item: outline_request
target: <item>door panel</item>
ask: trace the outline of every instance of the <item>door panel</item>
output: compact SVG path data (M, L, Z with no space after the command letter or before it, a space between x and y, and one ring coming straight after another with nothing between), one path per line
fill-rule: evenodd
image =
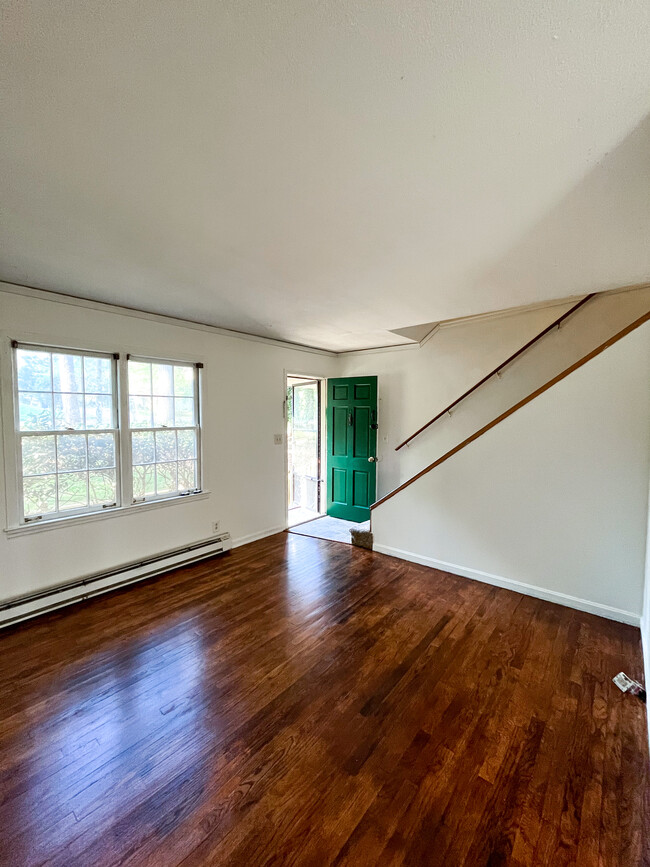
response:
M331 494L332 502L335 503L345 505L346 501L347 473L345 469L334 467L331 476L332 481L331 488Z
M356 377L328 380L327 419L328 423L328 472L327 513L332 516L359 522L368 520L370 516L370 507L376 496L376 463L367 459L376 457L377 439L377 377Z
M347 400L348 396L348 385L334 385L333 390L333 396L334 400Z
M355 399L362 400L370 400L371 396L371 388L370 384L363 383L359 384L355 384L354 389L354 395Z
M332 425L332 444L333 454L337 456L347 456L347 441L348 411L347 407L334 406L333 410Z
M369 473L364 470L353 470L353 505L357 507L369 508L370 504L368 497L369 487Z
M369 449L370 443L370 407L354 407L354 414L353 457L358 458L367 458L371 455Z

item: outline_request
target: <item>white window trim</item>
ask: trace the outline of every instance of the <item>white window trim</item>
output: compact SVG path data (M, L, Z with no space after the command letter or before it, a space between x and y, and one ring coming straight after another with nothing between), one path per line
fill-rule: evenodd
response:
M15 462L17 477L16 482L18 501L18 526L22 526L59 520L70 517L90 515L120 506L122 501L121 494L120 471L121 461L119 432L120 426L120 417L118 403L118 389L119 353L81 349L11 340L11 370L13 401L13 425L15 446ZM19 427L19 396L16 354L16 349L55 352L83 357L106 358L111 360L113 420L117 426L104 431L85 428L74 432L64 430L38 431L21 431ZM38 517L26 517L24 514L22 458L22 442L25 437L33 435L48 436L66 435L72 433L85 435L103 432L114 434L115 439L116 499L112 507L101 504L51 513Z
M6 525L3 531L10 538L121 516L138 513L183 502L207 499L212 493L206 486L202 423L205 411L205 362L202 357L184 353L182 358L166 359L153 353L145 355L135 354L132 346L103 341L84 341L84 348L74 349L76 339L74 335L61 339L56 336L32 333L0 332L0 457L5 467L5 491ZM38 348L94 355L119 355L117 366L118 435L116 448L118 465L118 487L122 498L116 507L89 511L78 514L55 515L50 518L25 523L20 520L22 510L19 505L22 488L17 431L17 405L15 399L17 381L14 375L13 342ZM166 496L137 503L132 503L131 462L130 450L124 453L124 441L130 443L130 430L128 426L128 356L159 362L197 365L200 371L197 379L198 397L199 443L197 447L197 477L202 489L197 493Z
M197 467L196 476L198 487L194 491L180 493L173 496L185 498L198 495L203 492L202 427L202 380L203 364L199 362L132 354L127 354L124 365L124 387L120 392L122 399L122 417L127 421L120 430L120 437L124 432L124 440L122 444L122 453L128 456L128 478L124 478L122 489L125 493L125 502L134 505L143 505L171 498L168 494L150 495L136 502L133 497L133 470L131 443L131 433L139 432L188 429L196 431L196 453ZM128 361L182 366L194 365L196 374L194 380L195 422L194 426L135 428L130 428L129 406Z
M153 501L111 508L105 510L41 521L5 528L3 532L8 538L17 538L32 534L79 525L116 517L123 517L177 504L187 501L194 502L209 499L211 491L204 490L190 496L174 495L165 499L158 499Z

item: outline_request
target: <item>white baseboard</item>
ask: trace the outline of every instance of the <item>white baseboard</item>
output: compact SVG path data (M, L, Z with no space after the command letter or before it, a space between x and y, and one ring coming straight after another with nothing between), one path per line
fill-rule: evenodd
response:
M639 627L641 619L638 614L548 589L454 564L388 546L375 544L372 550L405 560L520 593L575 609Z
M286 526L285 524L266 529L262 531L237 538L232 540L232 548L236 548L241 546L267 537L282 532L286 530Z

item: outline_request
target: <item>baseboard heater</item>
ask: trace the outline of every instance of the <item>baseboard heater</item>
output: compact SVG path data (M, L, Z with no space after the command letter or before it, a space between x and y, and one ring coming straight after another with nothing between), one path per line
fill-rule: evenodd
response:
M119 566L109 570L79 578L72 581L0 603L0 628L17 622L120 587L141 580L229 551L232 545L229 532L220 535L161 553L157 555Z

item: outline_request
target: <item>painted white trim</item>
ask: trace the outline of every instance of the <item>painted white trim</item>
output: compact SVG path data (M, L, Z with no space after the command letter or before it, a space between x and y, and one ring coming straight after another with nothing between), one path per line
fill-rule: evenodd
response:
M442 326L441 323L436 323L430 331L421 339L419 343L419 347L422 348L430 339L436 335Z
M639 627L641 622L640 615L631 612L548 589L474 569L420 555L389 546L374 544L373 550L391 556L495 586L592 614Z
M203 491L199 493L188 495L176 495L167 498L132 504L75 516L55 518L50 520L5 528L3 532L10 538L18 538L24 536L104 519L140 513L152 509L184 502L193 502L209 498L211 491Z
M494 311L488 311L482 314L478 314L441 321L439 324L440 328L449 328L464 325L470 322L475 322L491 320L497 318L507 318L531 312L565 306L570 307L586 297L587 292L583 294L573 295L565 298L535 303Z
M336 353L337 357L345 357L345 358L370 355L394 351L412 350L419 349L421 344L416 341L415 342L381 346L364 349L352 350L343 350Z
M78 307L82 307L184 328L189 328L232 338L252 341L289 349L332 357L336 357L337 353L333 351L229 329L162 314L153 313L133 308L78 297L59 292L0 281L0 292L19 295Z
M512 317L530 312L564 306L570 306L585 298L588 292L559 299L555 299L499 310L441 321L420 341L420 346L427 342L439 329L453 327L473 322ZM611 295L640 290L650 288L650 283L641 283L609 289L599 290L591 290L600 295Z
M307 379L319 381L321 416L319 421L320 427L321 452L319 456L321 464L321 475L326 471L327 455L327 415L326 411L327 395L327 384L328 376L322 373L318 375L284 368L283 375L282 397L283 447L284 477L285 481L284 490L284 504L285 524L282 529L289 529L289 496L287 483L289 466L288 460L287 417L287 401L288 379L292 377L303 377ZM321 489L320 505L323 509L323 489ZM326 498L326 483L325 485L325 500Z
M418 342L357 350L339 351L336 356L360 356L407 349L420 349L441 330L479 321L506 318L540 310L572 305L585 298L587 294L580 294L561 299L557 299L477 314L441 321L434 324L429 332ZM650 282L601 291L597 294L610 295L647 288Z
M444 320L434 324L431 329L421 340L406 344L398 344L367 349L343 351L337 353L337 355L346 357L370 355L374 354L407 349L420 349L430 340L443 329L451 328L473 322L505 318L525 314L530 312L564 306L570 306L585 297L584 294L563 299L556 299L549 301L530 304L503 310L493 311L448 320Z
M283 525L278 525L259 532L246 535L232 540L232 547L233 549L265 538L285 531L287 526Z
M0 455L4 459L5 474L6 534L11 537L127 513L133 510L143 511L152 506L165 505L184 500L202 499L209 495L205 457L206 440L203 425L207 401L204 375L211 369L204 356L187 353L183 359L162 359L157 352L136 356L130 344L122 344L120 340L109 342L84 338L84 347L73 349L75 338L61 342L53 342L43 333L17 330L7 332L0 329ZM34 523L20 524L22 510L21 471L19 459L17 420L17 392L12 341L53 349L58 348L82 354L117 354L115 399L118 421L125 420L116 430L120 505L110 509L99 509L72 515L60 515ZM199 494L169 496L143 503L132 503L131 452L131 430L128 425L128 357L146 358L152 360L168 360L172 363L201 364L195 384L198 413L198 480L202 489Z
M232 338L252 341L288 349L332 357L373 354L381 352L419 349L442 328L451 327L469 322L511 316L536 310L550 308L574 303L585 295L577 295L562 299L556 299L510 308L446 320L436 323L420 342L405 343L354 350L335 351L234 330L169 315L149 312L134 308L79 297L60 292L22 285L0 280L0 292L108 312L156 322L163 324L193 329ZM642 283L602 290L598 294L612 294L646 288L650 283Z

